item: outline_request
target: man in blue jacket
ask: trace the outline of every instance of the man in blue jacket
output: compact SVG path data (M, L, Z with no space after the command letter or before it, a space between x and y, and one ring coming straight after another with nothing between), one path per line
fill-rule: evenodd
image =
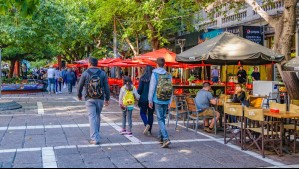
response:
M165 59L163 58L158 58L157 60L157 64L158 68L153 70L153 75L152 73L151 79L149 93L149 98L148 96L149 103L149 107L152 109L155 103L155 108L157 116L160 132L161 141L163 141L162 149L163 148L167 148L171 143L169 139L169 136L165 124L166 114L169 108L171 101L171 97L170 100L159 100L157 97L157 95L158 79L160 75L167 75L167 71L164 69L165 63ZM171 75L168 76L170 76L170 80L172 79Z

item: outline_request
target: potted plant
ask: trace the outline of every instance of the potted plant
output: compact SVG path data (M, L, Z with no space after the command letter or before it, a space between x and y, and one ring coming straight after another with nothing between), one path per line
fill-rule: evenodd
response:
M188 78L189 85L194 85L193 81L194 83L194 80L196 80L194 76L195 75L191 75L189 79Z

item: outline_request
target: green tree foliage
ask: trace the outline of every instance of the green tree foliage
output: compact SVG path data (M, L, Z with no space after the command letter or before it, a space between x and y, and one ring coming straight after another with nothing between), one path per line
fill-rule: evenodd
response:
M29 17L35 12L40 2L40 0L0 0L0 15L8 15L6 14L17 12L21 14L22 16Z
M122 39L130 38L130 40L138 38L148 38L151 42L152 47L155 49L165 45L170 37L174 37L178 31L182 29L182 26L186 26L190 29L192 28L190 22L192 22L192 18L198 10L199 6L195 4L194 0L134 0L130 1L122 0L92 0L95 10L90 15L90 22L96 23L94 31L105 30L108 28L112 29L114 20L116 18L119 32Z

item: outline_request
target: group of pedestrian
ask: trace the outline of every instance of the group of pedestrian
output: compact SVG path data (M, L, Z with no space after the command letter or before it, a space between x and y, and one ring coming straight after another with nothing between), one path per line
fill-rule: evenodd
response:
M150 136L152 135L154 117L153 115L156 110L159 127L159 138L163 148L167 148L171 144L165 123L167 113L172 97L172 76L164 69L165 63L165 58L157 58L157 70L150 66L147 66L144 74L141 78L139 88L136 89L130 77L126 76L124 78L124 85L121 89L119 99L119 104L122 111L123 118L122 129L119 134L130 136L133 136L132 129L132 113L134 109L136 100L139 100L138 105L140 108L140 116L144 123L145 128L143 133ZM108 83L108 78L105 72L97 67L98 60L94 58L90 58L89 65L90 68L82 74L78 87L78 97L81 101L83 97L82 93L85 86L86 93L86 106L89 114L90 130L90 144L96 145L100 144L100 123L101 119L100 115L104 105L108 106L110 98L110 91ZM127 125L127 120L128 122L128 128Z
M66 69L55 68L51 65L47 71L47 73L43 72L41 72L41 76L43 76L44 78L45 74L48 81L48 91L50 95L52 93L57 94L61 94L62 92L62 87L65 88L67 87L68 89L69 94L71 94L73 91L73 87L76 83L77 79L76 73L71 69L70 68Z

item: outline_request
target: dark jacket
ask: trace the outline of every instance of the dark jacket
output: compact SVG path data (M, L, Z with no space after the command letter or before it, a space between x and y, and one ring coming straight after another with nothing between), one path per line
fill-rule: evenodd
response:
M67 71L65 74L63 79L65 79L67 83L73 83L73 82L75 79L76 78L74 72L70 71L72 72Z
M247 72L244 70L239 70L237 74L238 78L238 82L241 83L245 83L247 79ZM239 76L240 74L241 76L242 77Z
M232 102L237 103L241 103L246 106L249 107L250 105L248 101L246 99L246 93L243 91L239 96L236 94L234 94Z
M109 101L110 99L110 89L108 83L108 78L105 72L101 70L100 76L101 82L101 86L104 94L100 99L100 100L104 100ZM86 70L82 75L80 79L80 81L78 87L78 97L81 98L82 96L82 92L85 85L85 89L86 87L86 86L89 82L91 80L91 76L90 75ZM87 70L89 70L93 73L95 74L101 69L95 68L91 68ZM86 95L86 100L90 99L87 96Z
M142 103L148 103L148 98L150 85L150 81L148 82L146 82L142 80L140 80L138 91L137 91L140 96L139 103L139 104Z

